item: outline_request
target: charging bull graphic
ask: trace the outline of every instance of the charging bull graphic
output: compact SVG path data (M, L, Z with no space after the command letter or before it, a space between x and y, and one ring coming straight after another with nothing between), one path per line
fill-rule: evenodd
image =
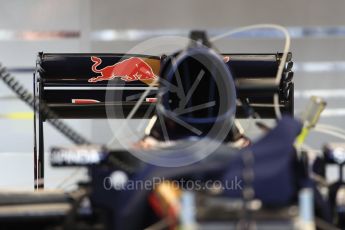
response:
M94 77L89 79L88 82L94 83L94 82L111 80L115 78L120 78L124 81L129 81L142 80L142 81L155 79L157 77L154 73L150 65L149 65L144 61L140 58L136 57L131 57L115 64L110 66L107 66L101 69L96 68L103 62L99 57L92 56L91 61L95 63L92 66L92 72L101 74L100 76Z

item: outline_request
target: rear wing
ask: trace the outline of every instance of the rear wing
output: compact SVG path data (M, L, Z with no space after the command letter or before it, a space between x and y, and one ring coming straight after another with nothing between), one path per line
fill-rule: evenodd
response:
M159 77L161 58L157 56L130 54L104 54L100 53L86 54L39 53L37 63L34 85L37 96L42 100L61 118L73 118L78 119L89 118L93 119L102 118L121 118L126 117L137 101L139 95L145 91L148 87L152 87L149 94L139 108L133 118L143 118L149 106L156 102L155 97L159 85L151 85L153 79L146 75L143 79L127 76L118 76L111 78L107 78L107 71L119 71L120 75L131 74L130 68L121 67L120 63L126 60L132 61L133 65L137 64L134 59L143 61L150 67L154 75ZM294 90L291 53L288 56L280 85L275 85L275 79L282 54L223 54L231 59L226 63L233 75L236 85L238 99L248 99L251 106L262 118L275 118L275 113L273 105L273 94L278 93L281 112L293 115L293 94ZM236 118L243 118L247 116L240 101L237 105ZM107 115L106 109L109 105L122 113ZM106 100L106 94L111 91L116 96ZM42 115L43 120L47 119Z

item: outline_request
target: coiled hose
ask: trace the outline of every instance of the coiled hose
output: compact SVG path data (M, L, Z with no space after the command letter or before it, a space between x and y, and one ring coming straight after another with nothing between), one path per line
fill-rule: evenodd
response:
M50 109L46 103L38 98L33 96L15 77L10 74L4 66L0 62L0 78L16 95L33 109L38 108L40 113L42 113L47 119L49 123L65 136L74 143L78 145L89 145L92 143L81 135L75 131L69 126L64 122L60 120L56 113ZM111 163L120 169L127 172L133 172L135 169L130 165L120 160L115 156L110 155L109 159Z
M3 81L16 95L33 109L38 108L40 112L46 116L49 123L51 124L59 131L75 144L92 144L87 139L79 134L66 124L62 121L58 119L58 117L47 105L47 104L35 97L22 85L21 85L19 81L7 71L5 67L0 63L0 77Z

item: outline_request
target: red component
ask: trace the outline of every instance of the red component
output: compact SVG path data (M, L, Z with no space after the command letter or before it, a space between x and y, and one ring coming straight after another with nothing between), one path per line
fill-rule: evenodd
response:
M157 102L157 98L146 98L145 102L146 100L146 102L155 103Z
M91 104L100 103L100 101L92 99L72 99L72 103L75 104Z
M162 207L162 205L160 201L160 199L156 194L152 193L151 193L148 198L148 201L150 205L154 211L159 217L168 219L170 223L168 224L170 225L168 229L170 230L174 230L177 225L178 221L178 219L177 215L172 207L168 206L169 207Z

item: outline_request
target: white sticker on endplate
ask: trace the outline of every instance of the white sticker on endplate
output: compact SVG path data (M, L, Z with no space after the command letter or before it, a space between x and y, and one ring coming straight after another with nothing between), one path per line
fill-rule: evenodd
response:
M339 181L339 166L335 164L328 164L327 163L325 172L326 180L329 183L333 183L337 181L338 179Z

